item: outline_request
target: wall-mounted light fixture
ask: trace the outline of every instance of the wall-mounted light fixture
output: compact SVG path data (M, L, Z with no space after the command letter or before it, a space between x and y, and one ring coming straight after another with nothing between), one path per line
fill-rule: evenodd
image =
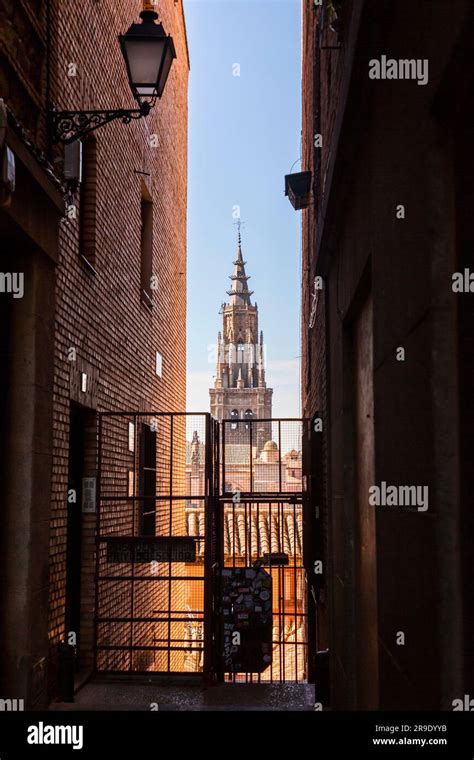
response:
M53 142L70 143L114 120L118 119L127 124L133 120L148 116L157 99L162 96L173 60L176 56L173 40L171 36L166 34L161 23L156 23L158 16L154 8L154 3L149 0L144 0L141 15L142 22L137 24L133 23L124 35L119 35L120 46L125 62L131 91L139 106L135 109L117 109L82 111L60 111L50 106L49 113Z
M305 172L291 173L285 176L285 194L289 199L294 209L299 210L307 208L310 204L311 200L311 189L312 175L311 171L303 171Z

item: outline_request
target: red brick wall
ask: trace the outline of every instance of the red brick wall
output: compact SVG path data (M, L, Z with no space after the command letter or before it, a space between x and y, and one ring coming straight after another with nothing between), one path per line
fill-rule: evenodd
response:
M42 151L46 149L46 118L45 101L47 94L46 70L47 64L47 0L26 0L20 3L9 0L3 0L0 9L0 93L24 129L28 130L29 136Z
M452 296L451 273L466 266L472 238L470 207L472 175L463 129L472 121L472 97L468 89L472 68L468 51L474 20L471 4L463 1L414 5L410 2L380 3L376 0L345 0L341 5L341 51L326 49L338 41L325 27L317 51L313 31L323 12L305 3L303 31L303 169L313 169L315 204L303 214L303 403L306 416L323 408L328 443L316 474L327 486L328 557L332 706L341 709L363 706L361 673L366 666L354 647L360 625L360 585L355 571L358 548L354 490L358 474L354 440L353 327L365 296L373 294L374 369L375 481L427 484L431 493L428 513L379 510L375 512L377 569L379 660L379 707L451 708L452 699L468 692L472 676L472 594L470 590L472 515L466 495L472 491L471 401L468 390L472 385L471 320L465 305L469 296ZM427 88L404 82L371 84L367 72L369 59L387 53L395 58L428 58L431 76ZM320 297L314 328L308 328L314 274L325 276L325 304ZM394 210L399 202L412 211L401 224L396 220ZM407 647L394 644L394 628L407 632ZM315 131L324 135L320 160L312 145ZM408 355L404 364L395 360L395 347L404 346ZM461 562L466 580L461 589ZM456 168L454 145L460 162Z
M147 119L126 125L116 122L97 130L96 225L95 274L79 257L79 218L63 220L61 231L60 260L57 270L57 305L54 401L54 451L50 553L50 643L55 644L64 634L69 413L71 387L77 384L77 374L82 365L95 382L92 394L87 397L88 405L100 411L126 409L185 410L185 385L187 110L188 55L181 2L161 0L158 9L166 31L173 36L177 53L163 97ZM117 38L138 16L142 3L132 0L89 0L77 4L71 1L54 4L55 38L58 54L54 97L60 108L134 107ZM159 287L153 293L153 308L141 301L140 248L142 182L154 202L153 271ZM163 356L162 378L155 375L155 351ZM69 63L76 63L77 76L67 76ZM77 361L68 361L68 351L72 346L77 352ZM150 135L158 135L158 147L150 146Z
M317 648L321 650L328 646L328 601L326 583L331 561L329 549L328 520L328 442L326 340L326 285L324 279L315 304L314 297L314 279L316 275L316 259L314 255L318 239L318 213L322 209L332 134L337 108L337 97L343 51L330 48L339 44L337 34L329 28L325 6L316 7L309 2L304 4L303 17L302 111L303 129L303 170L311 170L313 182L313 205L303 212L302 261L302 398L303 416L310 418L320 412L323 422L319 460L314 463L316 468L313 474L317 480L315 484L320 504L320 517L316 528L321 534L314 538L322 554L316 558L323 561L323 577L318 577ZM322 148L315 147L316 134L322 135ZM328 50L320 50L319 46L328 46Z

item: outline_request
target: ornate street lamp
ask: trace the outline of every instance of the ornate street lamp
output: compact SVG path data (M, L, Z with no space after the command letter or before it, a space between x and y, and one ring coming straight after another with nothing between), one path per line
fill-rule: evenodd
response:
M143 20L141 24L132 24L126 34L119 36L120 43L127 69L129 81L132 92L139 103L145 98L160 98L163 92L173 60L176 56L172 37L166 34L161 23L154 23L158 16L151 3L146 3L144 9L140 15Z
M135 109L117 109L82 111L60 111L50 108L53 141L57 142L71 143L102 126L116 119L128 124L133 120L148 116L157 99L162 96L173 60L176 56L173 40L171 36L166 34L161 23L156 23L158 16L154 7L154 2L144 0L141 15L142 22L137 24L133 23L124 35L119 35L119 41L126 65L130 87L139 107Z

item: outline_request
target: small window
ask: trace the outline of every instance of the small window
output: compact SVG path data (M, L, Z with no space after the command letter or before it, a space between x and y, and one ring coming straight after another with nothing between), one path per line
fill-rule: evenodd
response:
M82 141L82 177L79 194L79 255L86 265L94 272L97 263L96 256L97 204L97 143L95 137L90 135Z
M135 450L135 427L134 423L130 422L128 424L128 450L133 453Z
M128 473L128 495L129 497L133 497L134 495L135 481L135 475L133 470L129 470Z
M141 290L143 300L151 306L153 301L152 276L153 250L153 203L150 195L144 185L142 187L141 212Z
M140 520L139 525L139 533L143 536L152 536L156 535L156 490L157 472L156 467L157 445L157 436L150 426L143 424L141 428L140 435L139 476L139 499L140 509L139 516Z
M245 429L250 429L250 422L253 418L253 414L252 410L248 409L247 409L244 414L245 425Z
M155 372L157 376L161 378L162 376L163 368L162 355L158 352L156 352L155 359Z

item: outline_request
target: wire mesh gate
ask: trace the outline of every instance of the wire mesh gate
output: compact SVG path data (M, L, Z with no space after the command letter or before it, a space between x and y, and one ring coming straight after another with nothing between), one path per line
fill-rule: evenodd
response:
M221 423L221 441L220 450L221 472L220 509L222 517L220 552L219 560L222 567L251 567L260 562L272 576L272 658L267 668L261 673L223 673L227 681L261 682L307 681L308 677L308 636L307 575L304 562L305 548L309 537L304 525L308 497L305 486L303 441L308 432L308 421L297 419L255 419L242 421L230 420Z
M308 628L306 574L303 560L305 549L304 511L307 497L304 485L302 444L306 420L255 420L215 422L208 414L163 413L119 413L102 413L99 417L99 456L97 526L95 632L95 669L99 672L215 675L233 681L305 681L308 674ZM256 561L266 562L273 581L272 610L272 661L263 673L223 673L220 646L220 573L223 567L249 567Z
M214 442L214 426L209 414L149 413L102 413L99 419L99 484L97 518L95 645L95 668L97 672L174 673L201 673L211 667L211 633L205 637L205 619L210 617L211 591L205 583L213 553L211 511L209 507L215 485L212 458Z

